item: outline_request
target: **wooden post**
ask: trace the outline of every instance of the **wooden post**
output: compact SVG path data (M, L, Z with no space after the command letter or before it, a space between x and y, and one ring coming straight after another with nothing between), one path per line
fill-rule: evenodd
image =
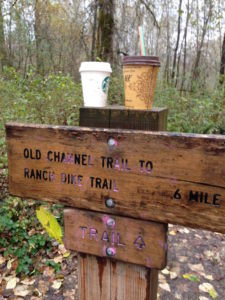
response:
M106 258L100 258L95 256L78 253L78 269L79 291L79 300L123 300L127 299L144 300L157 300L158 278L158 271L155 269L151 269L133 264L126 263L118 261L114 261ZM162 131L167 130L167 115L168 111L165 107L161 109L155 108L151 111L133 110L128 110L123 107L109 107L105 108L80 108L80 126L110 128L133 129L141 130Z
M89 127L110 128L129 129L151 131L167 131L167 119L168 109L164 108L154 108L150 111L142 110L128 110L121 106L110 106L106 108L85 108L87 107L80 108L80 126Z
M129 299L142 300L146 299L149 300L153 300L157 299L158 279L158 271L154 269L150 269L133 264L126 263L118 261L112 261L106 258L100 258L95 256L78 253L78 269L79 291L79 300L92 300L96 299L103 300L124 300Z

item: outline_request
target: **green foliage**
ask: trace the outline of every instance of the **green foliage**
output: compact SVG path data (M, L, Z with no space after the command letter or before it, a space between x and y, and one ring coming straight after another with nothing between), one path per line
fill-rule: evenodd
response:
M225 134L225 103L224 90L222 87L214 90L212 92L196 88L194 92L192 93L181 94L177 89L173 87L160 82L157 87L155 95L154 106L157 107L168 107L169 111L168 120L168 131L184 132L201 133L205 134L212 133Z
M16 271L18 273L22 273L27 274L34 273L37 271L34 262L35 257L38 255L40 250L44 247L49 250L51 247L51 241L47 234L42 234L38 232L42 229L35 217L34 207L31 207L28 202L19 198L15 198L9 197L8 199L0 203L0 248L5 248L4 256L9 257L17 257L18 261L18 265ZM31 234L28 234L31 230L35 231Z
M57 75L49 75L44 78L36 76L32 70L27 75L25 79L21 76L12 68L5 68L2 76L0 80L0 162L4 167L7 162L5 151L4 123L12 120L35 123L74 125L78 124L79 112L79 108L82 104L82 91L80 83L75 83L70 76L65 76L60 73ZM199 133L225 133L225 122L224 113L225 107L224 86L222 85L213 91L209 92L196 84L193 84L194 89L192 93L181 93L174 87L158 81L157 88L155 94L154 106L160 107L165 106L169 108L168 127L170 131L190 132ZM124 105L124 93L122 73L114 71L110 79L108 98L108 103L113 104Z
M121 74L115 74L110 77L110 81L108 95L108 103L111 105L117 104L118 105L124 105L124 93L123 82L123 78Z
M7 165L7 161L5 139L5 130L4 126L6 122L11 121L48 124L65 125L78 125L79 109L82 103L82 91L80 83L75 83L70 76L65 76L60 73L57 75L49 75L44 78L42 77L36 76L32 70L27 75L25 79L12 68L4 68L4 72L0 78L0 164L1 168L5 168Z
M27 74L25 79L12 68L5 68L0 79L0 167L5 169L4 174L7 177L7 162L4 124L9 121L17 121L35 123L43 123L69 125L78 125L79 108L82 103L82 91L80 83L74 83L71 78L60 73L57 75L49 75L44 78L36 76L32 70ZM6 201L0 203L0 248L5 248L4 256L18 257L17 273L31 274L37 271L34 262L35 258L41 249L45 248L46 251L51 248L50 238L45 234L39 234L42 230L41 226L35 217L35 206L29 207L27 201L9 197ZM35 234L30 236L28 232L35 227ZM59 220L62 224L62 211ZM57 264L54 268L58 270Z
M192 93L181 93L173 86L171 86L163 82L158 82L154 99L154 107L166 107L169 109L168 120L168 130L178 132L187 132L209 134L207 133L225 134L225 103L224 86L220 86L213 91L205 90L196 84L193 86L195 87ZM108 99L109 104L115 104L124 105L124 96L123 79L121 74L111 76L110 81Z
M57 273L61 270L61 264L60 263L56 263L52 260L48 260L47 262L46 260L46 265L51 267L54 268L56 274Z
M0 118L0 138L4 137L4 123L12 120L35 123L40 123L70 125L76 125L78 121L79 108L82 102L82 91L80 83L75 83L70 76L65 76L60 73L57 75L49 75L44 78L42 77L36 76L32 70L28 73L25 79L21 76L12 68L5 68L1 78L0 79L0 109L1 113Z

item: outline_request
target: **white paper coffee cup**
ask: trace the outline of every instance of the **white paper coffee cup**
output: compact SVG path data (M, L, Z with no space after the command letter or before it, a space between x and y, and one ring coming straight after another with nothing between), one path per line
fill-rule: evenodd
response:
M106 106L107 102L108 89L110 76L112 71L110 64L105 62L82 62L79 71L81 75L82 87L84 102L84 106L98 107L102 107Z

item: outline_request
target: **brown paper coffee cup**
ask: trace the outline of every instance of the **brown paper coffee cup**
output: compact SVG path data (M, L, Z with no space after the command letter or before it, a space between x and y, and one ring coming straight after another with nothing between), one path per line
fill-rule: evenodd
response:
M125 107L133 109L141 109L148 110L152 108L157 76L160 65L159 58L155 56L125 56L123 62L123 72L125 95Z

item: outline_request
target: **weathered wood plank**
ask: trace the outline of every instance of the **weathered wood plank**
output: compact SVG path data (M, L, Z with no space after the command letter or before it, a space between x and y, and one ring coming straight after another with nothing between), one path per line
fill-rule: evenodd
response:
M179 134L160 132L144 132L128 130L95 129L71 127L8 124L6 127L8 148L10 193L15 195L41 199L54 202L62 202L71 206L133 217L143 219L207 229L214 231L225 232L225 136L207 135ZM113 198L116 207L109 209L104 205L107 198ZM75 176L75 184L68 183L68 174ZM108 142L110 138L115 138L115 146L109 146ZM36 170L42 171L42 179L37 179ZM80 156L80 164L74 162L75 155ZM32 159L30 155L30 149L32 149ZM40 160L35 158L41 154Z
M79 300L122 300L126 299L145 300L156 300L157 296L158 270L150 269L136 265L107 259L79 253L78 255L79 275Z
M93 290L91 297L88 295L87 299L99 299L104 294L106 299L116 300L123 299L133 299L140 300L147 299L156 300L157 296L157 287L158 271L153 269L147 269L143 267L118 261L114 261L109 259L105 260L89 255L84 258L81 254L78 253L78 275L80 284L79 287L79 299L84 299L87 294L86 290ZM128 128L145 130L146 129L153 130L161 125L161 130L166 130L166 119L165 110L160 109L156 112L159 117L152 122L151 113L148 112L147 122L137 122L133 118L129 118L129 111L123 108L114 106L106 109L110 111L109 120L102 118L101 126L104 128ZM82 272L85 260L85 266L91 266L95 277L99 284L93 286L91 280L88 279L93 275L85 273L86 278ZM90 126L89 119L82 119L82 112L80 115L84 126ZM139 112L139 119L146 118L146 112L144 111ZM92 108L81 108L90 114L91 114ZM99 115L94 123L94 127L99 124ZM100 108L99 110L105 110L105 108ZM93 119L91 121L93 125Z
M154 108L150 111L130 110L128 110L129 116L128 121L129 119L129 129L145 130L150 131L163 131L167 130L167 121L168 109L164 108Z
M79 300L93 300L97 299L102 300L111 299L111 284L110 278L111 279L110 273L111 269L111 264L109 259L97 257L89 255L79 253L78 256L78 267L79 265L78 274Z
M146 110L129 110L122 106L109 106L104 108L96 108L84 107L80 108L80 126L97 127L108 128L131 129L141 130L162 131L167 129L167 121L168 109L164 108L154 108L150 111Z
M80 107L80 112L79 125L82 126L86 126L87 122L89 125L87 126L92 127L108 128L110 123L110 111L109 109L91 108L82 107L81 109Z
M133 263L151 268L162 269L166 266L167 240L167 225L161 224L159 223L137 220L125 217L121 217L76 209L64 209L64 231L65 233L64 242L67 249L73 250L80 252L91 254L102 257L109 257L126 262ZM112 256L106 254L108 249L112 252Z

